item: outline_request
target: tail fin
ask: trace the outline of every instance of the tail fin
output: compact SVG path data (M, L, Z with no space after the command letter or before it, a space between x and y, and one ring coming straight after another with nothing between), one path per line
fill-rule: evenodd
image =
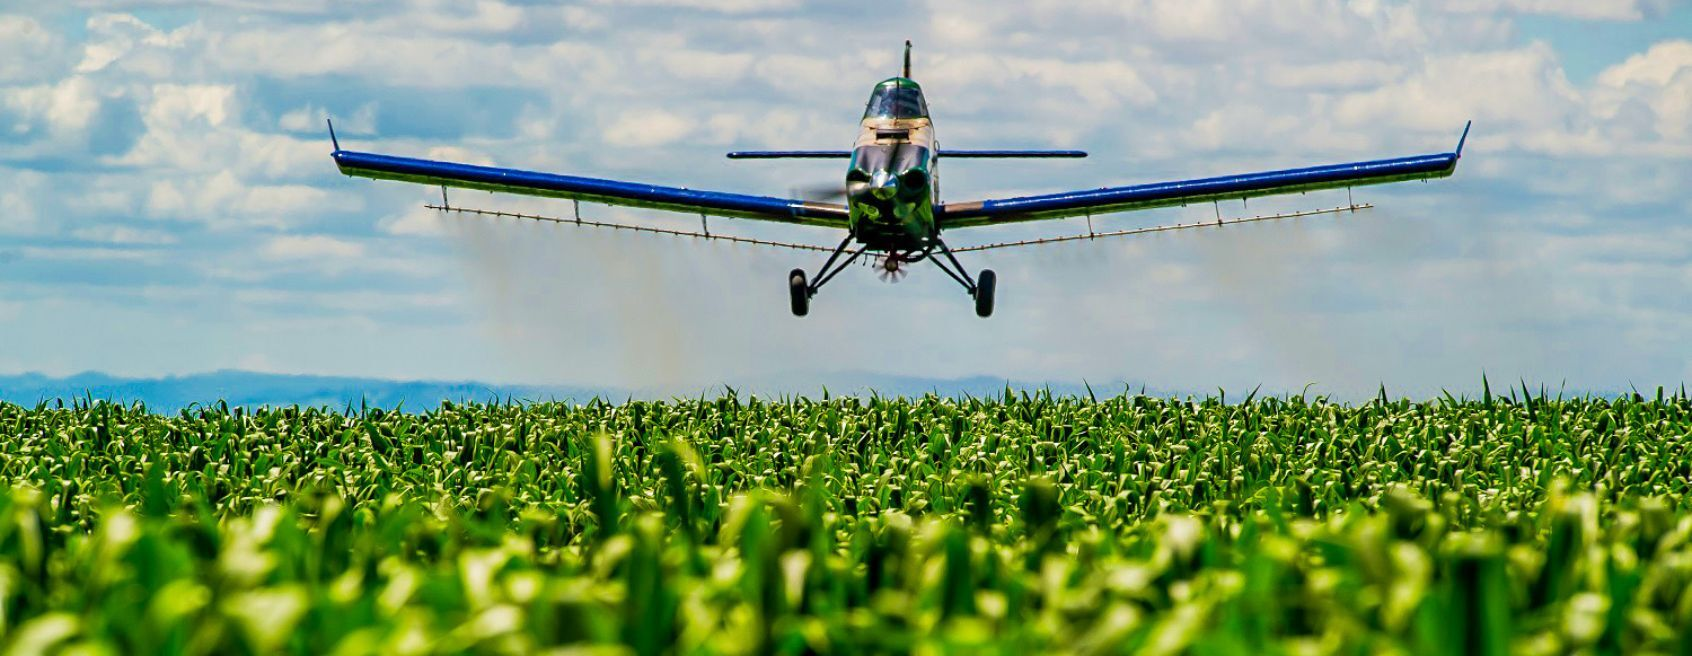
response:
M905 40L905 46L903 72L903 77L910 80L912 76L911 56L912 44L911 40Z

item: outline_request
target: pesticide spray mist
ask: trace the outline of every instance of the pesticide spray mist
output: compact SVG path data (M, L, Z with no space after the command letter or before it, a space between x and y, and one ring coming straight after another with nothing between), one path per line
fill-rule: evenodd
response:
M512 219L446 218L448 236L454 241L480 308L487 318L487 329L512 367L527 379L546 383L607 384L623 387L674 387L699 377L698 363L692 356L697 346L678 307L687 305L689 284L680 278L689 259L653 239L637 235Z

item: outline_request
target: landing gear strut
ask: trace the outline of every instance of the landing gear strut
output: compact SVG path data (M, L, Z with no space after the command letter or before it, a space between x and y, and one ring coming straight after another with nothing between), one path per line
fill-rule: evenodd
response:
M974 300L977 315L984 318L991 316L995 307L996 275L992 270L982 270L977 277L972 278L945 244L936 238L931 246L918 254L890 252L884 266L888 272L897 272L900 263L914 263L927 259L964 287ZM816 295L820 288L861 257L869 249L866 245L850 251L853 236L848 236L836 248L818 272L814 280L809 280L803 269L793 269L788 277L791 311L795 316L802 317L808 314L810 299ZM934 248L938 248L944 259L930 255Z
M945 256L944 261L937 257L931 259L940 269L964 287L975 301L975 308L978 316L984 318L990 317L993 313L996 287L996 273L991 270L982 270L977 279L972 279L959 261L944 243L936 240L941 253Z
M847 253L853 238L849 234L837 247L819 271L814 282L808 282L805 273L802 269L795 269L790 272L788 279L791 309L795 316L802 317L808 314L809 300L814 297L820 288L863 255L868 249L867 245L859 248L842 261L841 256Z

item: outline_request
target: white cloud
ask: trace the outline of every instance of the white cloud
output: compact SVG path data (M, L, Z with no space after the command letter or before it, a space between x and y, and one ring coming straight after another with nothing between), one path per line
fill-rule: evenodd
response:
M1595 112L1604 117L1619 121L1633 120L1650 121L1650 130L1659 138L1682 144L1692 143L1692 42L1676 40L1657 44L1642 54L1636 55L1600 74L1595 99Z
M0 15L0 82L37 79L45 70L52 71L62 48L62 39L31 18L24 16Z
M729 14L740 14L777 11L795 9L801 5L800 0L593 0L594 4L642 7L673 8L680 8Z
M1506 12L1563 16L1577 19L1634 21L1642 18L1659 4L1650 0L1442 0L1439 5L1446 10L1461 13L1483 13Z
M418 236L433 237L447 234L442 213L424 208L417 207L400 214L388 217L378 222L378 227L386 234L398 236Z
M100 108L97 86L86 77L76 76L67 78L54 84L23 87L0 88L0 100L25 120L46 124L54 133L63 134L82 130L88 126ZM9 126L15 133L29 129L31 123L22 123Z
M145 118L149 126L155 129L179 129L189 125L217 127L225 124L236 112L234 87L230 85L194 85L160 84L151 88L151 101L145 113Z
M524 9L495 0L476 0L472 2L435 0L423 3L427 8L413 24L424 30L447 33L499 33L511 31L523 25L528 16Z
M248 183L229 171L221 171L208 177L155 181L148 192L145 207L148 216L159 219L192 221L210 224L219 228L244 228L256 226L285 226L330 207L331 196L320 188L301 185L273 185Z
M40 218L36 199L47 193L49 189L47 176L31 171L8 171L0 168L0 234L28 234L36 232L40 227Z
M265 30L239 31L221 36L207 44L206 55L219 69L236 74L267 74L287 78L330 75L345 75L392 84L450 89L473 85L515 86L526 81L517 74L543 53L536 48L409 32L401 34L361 31L357 25L333 24L306 26L283 26Z
M361 257L365 251L363 245L322 235L285 235L271 238L260 251L265 257L275 260L320 260L349 259Z
M1645 52L1631 57L1624 62L1602 72L1597 80L1604 86L1621 88L1634 84L1640 84L1659 87L1667 86L1688 69L1692 69L1692 41L1676 40L1657 43Z
M156 79L182 75L182 68L197 68L200 62L181 61L184 55L193 55L187 50L191 42L203 41L207 36L196 23L167 33L130 14L111 13L96 15L87 20L88 41L84 44L82 60L76 67L77 73L90 74L112 69Z
M278 120L278 127L288 131L301 132L321 132L326 130L329 119L336 119L335 126L337 134L362 135L372 135L378 132L376 116L379 108L377 101L364 104L350 116L332 117L326 109L313 104L309 104L286 113Z
M606 129L603 136L604 142L614 146L655 147L675 142L689 135L695 129L693 119L660 109L648 108L629 111L620 114Z
M80 240L120 245L172 245L180 241L174 236L164 231L141 229L128 226L107 224L72 230L72 236Z
M682 79L720 83L738 80L747 74L759 59L748 53L721 53L691 50L664 50L652 52L649 56L657 60L666 71Z
M1324 368L1294 356L1317 350L1286 336L1303 323L1331 324L1337 347L1385 370L1434 380L1443 373L1353 334L1415 338L1428 317L1453 313L1440 297L1522 309L1467 323L1486 328L1545 314L1473 293L1489 274L1538 257L1587 278L1558 279L1557 316L1622 316L1652 336L1689 313L1667 307L1650 316L1621 287L1648 288L1687 253L1685 240L1644 244L1612 221L1647 222L1637 211L1596 208L1648 198L1678 208L1687 166L1669 156L1689 150L1684 42L1662 44L1578 85L1561 73L1567 53L1520 42L1514 18L1524 13L1621 18L1655 13L1655 2L1480 0L1463 5L1370 0L1031 0L1025 3L930 0L913 16L864 21L798 11L793 0L598 2L560 9L522 1L376 0L361 3L135 0L79 4L115 10L193 5L192 23L166 31L121 13L90 18L86 36L31 37L27 19L0 18L0 51L0 159L72 166L39 191L0 184L0 211L97 246L194 263L192 287L211 298L242 287L241 307L260 325L315 310L362 317L374 330L393 326L347 303L392 297L503 267L601 281L561 291L550 285L518 302L559 304L522 331L550 335L562 316L579 317L589 354L565 345L544 365L509 365L539 377L569 365L583 377L619 376L634 382L668 365L636 345L627 324L664 325L699 316L695 337L639 334L685 355L698 339L692 374L729 378L771 358L793 367L861 366L886 372L1066 377L1126 371L1208 385L1207 376L1295 379ZM435 190L340 178L328 160L323 117L382 152L765 193L840 176L836 162L775 167L720 165L721 147L837 147L849 140L868 85L896 70L899 39L918 40L917 74L928 90L946 143L975 147L1075 144L1093 150L1094 160L1027 167L961 163L947 168L948 197L1039 191L1449 148L1463 119L1477 118L1474 156L1454 182L1389 188L1369 195L1428 233L1358 234L1277 226L1231 246L1195 237L971 259L1000 269L1005 291L999 320L976 322L953 287L921 272L897 290L848 272L818 305L820 322L785 324L777 276L805 259L782 253L549 233L500 223L485 226L494 246L477 256L461 236L477 228L415 207ZM1258 272L1297 292L1284 299L1308 315L1238 307L1256 281L1227 266L1259 248L1258 260L1303 257L1292 272ZM849 334L865 327L958 334L957 341L911 353L854 350ZM1454 366L1530 351L1491 337L1458 342L1436 360ZM134 109L142 127L128 152L89 153L90 136ZM1494 212L1505 204L1519 231L1476 256L1501 217L1438 224L1447 214ZM499 313L497 301L443 295L430 307L470 316ZM1385 273L1334 255L1345 251L1402 259ZM57 53L34 77L7 77L8 63ZM347 271L335 293L303 293L289 287ZM752 235L799 241L786 227L722 223ZM657 314L624 308L631 291L675 306ZM1074 279L1145 280L1154 288L1074 287ZM893 327L857 316L877 304L898 308ZM819 329L846 345L838 356L810 349ZM458 374L486 379L514 369L476 362ZM486 202L558 215L557 207L497 197ZM1267 318L1280 333L1264 336L1229 327ZM1325 289L1334 277L1400 291ZM736 327L768 318L769 334L746 341ZM123 223L133 214L205 224ZM673 216L629 210L638 220L673 226ZM1679 355L1667 341L1630 348ZM734 304L732 313L715 313L702 298ZM1206 326L1170 338L1168 324ZM278 370L300 370L298 359L274 358ZM1160 224L1168 215L1109 218ZM1617 263L1629 253L1650 255L1651 262ZM1159 340L1156 353L1130 346ZM749 290L724 301L721 288Z
M1535 44L1521 49L1431 56L1410 76L1379 88L1345 95L1335 102L1332 115L1348 126L1386 126L1422 131L1449 130L1471 119L1484 126L1494 142L1509 138L1511 146L1529 151L1558 153L1581 152L1583 141L1578 138L1583 123L1590 123L1581 94L1567 80L1554 54L1547 45Z
M1146 107L1158 101L1158 94L1143 78L1138 67L1130 63L1099 60L1081 62L1051 58L980 55L943 57L935 62L931 75L937 80L957 86L972 86L983 85L1021 87L1026 92L1060 89L1094 108L1109 109L1125 105ZM1024 101L1037 100L1045 94L1019 98Z
M1345 90L1378 86L1401 78L1405 72L1404 64L1369 60L1351 60L1311 64L1271 64L1266 72L1265 81L1272 86L1286 89Z
M145 264L158 264L168 261L170 256L162 251L115 247L72 247L56 246L50 247L33 246L20 249L23 257L30 260L53 262L92 263L116 263L123 262Z
M74 0L73 4L78 7L95 10L119 11L161 6L187 6L229 8L251 11L291 14L326 14L334 4L331 0L294 0L283 3L270 2L266 0Z
M101 40L91 40L85 45L83 59L76 69L78 73L90 73L102 70L125 55L136 46L138 41L159 37L159 32L133 16L121 14L105 14L90 18L86 26L92 36Z
M428 159L484 166L495 166L499 164L486 153L481 151L453 145L436 145L428 148L423 156Z

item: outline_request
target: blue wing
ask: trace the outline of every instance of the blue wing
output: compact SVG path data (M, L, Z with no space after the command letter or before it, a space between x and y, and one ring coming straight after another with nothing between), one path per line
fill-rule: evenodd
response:
M943 204L937 208L936 216L942 228L973 227L1128 211L1348 187L1448 177L1455 172L1468 132L1466 127L1455 151L1447 153L1200 179L985 201Z
M338 149L331 154L342 173L351 176L527 195L559 198L698 214L840 228L849 227L849 214L846 206L800 200L688 189L627 182L346 151Z
M1072 158L1085 158L1089 155L1085 151L1073 150L1006 150L1002 149L984 150L960 150L942 149L939 154L942 158L1001 159L1049 159Z
M851 151L795 150L797 151L736 151L727 153L727 158L732 159L849 159L852 155Z

